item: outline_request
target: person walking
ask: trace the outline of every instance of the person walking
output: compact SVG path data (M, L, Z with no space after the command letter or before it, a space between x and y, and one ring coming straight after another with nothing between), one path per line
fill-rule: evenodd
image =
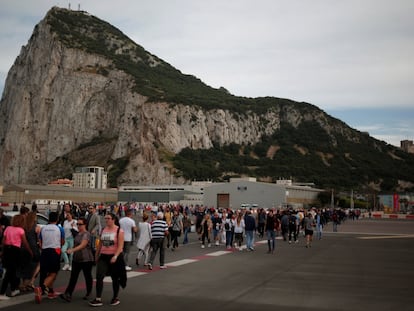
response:
M148 215L148 214L144 212L143 217L142 215L143 221L138 224L138 229L139 237L137 242L138 254L137 252L136 262L137 267L143 258L144 267L148 265L149 256L150 244L152 238L151 231L151 225L148 221L149 216Z
M192 222L190 217L187 211L184 211L183 216L182 222L183 224L183 244L187 244L188 242L188 233L192 231L191 230Z
M247 210L244 219L245 225L246 243L246 247L247 251L253 251L254 249L254 233L256 230L256 221L252 214L250 210Z
M22 249L21 258L23 262L21 266L22 282L20 290L27 291L33 291L34 287L34 282L39 272L40 266L39 267L40 254L39 241L38 237L40 233L41 227L37 223L37 217L36 212L29 212L25 219L25 233L27 241L32 251L33 256L23 248Z
M101 221L99 216L96 210L96 206L91 204L89 204L87 210L88 210L87 221L87 229L88 231L91 235L91 244L93 248L92 251L95 257L96 247L96 240L99 236L100 235L102 226L101 225Z
M219 246L220 244L220 234L222 230L222 219L217 211L215 211L211 219L212 223L213 240L215 241L215 246Z
M266 213L264 209L262 208L260 208L257 214L258 231L260 239L261 238L263 238L264 234L265 223L266 217Z
M64 265L61 269L65 271L70 271L72 268L72 264L73 254L71 253L69 254L65 251L70 248L73 248L74 242L74 235L72 235L77 233L78 231L77 220L72 218L74 217L73 216L71 212L67 212L66 214L66 218L63 223L63 227L65 234L65 242L63 246L62 247L62 257L64 261Z
M8 285L10 285L11 292L10 296L13 297L21 293L18 288L19 284L19 279L17 276L17 269L19 268L20 260L20 253L22 245L33 258L33 253L27 241L24 228L25 220L25 216L21 215L15 215L12 219L11 225L6 228L3 234L2 244L3 248L3 266L6 270L0 290L0 300L6 300L10 298L5 295Z
M235 221L235 216L233 213L232 215L228 215L224 222L224 227L226 238L226 249L230 250L232 247L234 231Z
M97 247L95 257L96 262L97 260L96 275L96 298L89 302L90 305L96 307L103 305L102 298L104 278L108 273L112 280L112 285L113 295L109 305L115 306L121 303L118 297L120 286L126 287L126 280L125 265L122 253L124 242L124 231L114 222L118 219L115 214L111 213L104 216L106 224L100 236L100 242Z
M164 215L164 222L165 220L167 224L169 229L169 234L165 237L167 241L167 248L169 248L171 243L172 234L172 218L173 214L171 211L169 205L165 206L163 211Z
M172 251L174 251L178 248L179 244L178 242L178 238L181 234L183 230L183 227L182 216L179 212L178 209L174 209L173 214L171 221L171 232L172 238L171 236L172 244Z
M292 210L289 214L289 244L293 243L292 242L292 234L293 236L294 242L296 243L298 242L297 237L297 220L296 216Z
M274 212L271 208L266 217L265 228L267 239L268 250L267 254L273 254L275 250L275 243L277 231L279 230L279 221Z
M211 237L210 239L212 228L212 224L211 217L209 214L205 214L203 219L201 223L201 241L202 243L201 248L205 248L205 241L207 238L208 246L209 247L211 247Z
M280 221L281 231L283 238L284 241L288 241L287 240L289 229L289 219L288 210L287 212L286 210L282 212L282 215Z
M332 215L333 231L333 232L337 232L337 228L340 220L339 221L339 217L337 211L334 210Z
M315 226L315 222L313 218L311 213L309 212L305 218L304 221L305 232L306 242L306 248L308 248L312 246L312 244L313 230Z
M39 286L35 288L35 299L37 303L41 303L41 297L42 293L46 294L50 300L58 296L53 289L53 285L56 279L59 269L60 271L61 247L64 245L65 241L64 231L62 227L57 225L58 219L58 212L50 212L49 217L49 224L43 227L42 228L39 237L39 242L41 247L40 264L40 269Z
M165 237L169 234L168 226L164 218L164 213L158 211L156 219L152 222L151 227L151 232L152 238L150 244L152 249L149 262L148 263L148 267L151 271L153 269L153 265L158 249L160 252L159 256L160 268L165 270L166 266L164 265L165 261L165 252L164 241Z
M239 211L236 217L236 219L234 229L235 247L238 247L239 251L242 251L243 234L245 229L245 224L243 216L243 214Z
M121 229L123 229L124 233L124 242L123 253L126 271L128 271L132 270L131 266L128 263L128 259L130 251L131 246L133 242L134 237L138 230L134 219L132 218L133 212L130 208L125 211L125 216L121 218L119 222L120 224Z
M68 302L71 301L73 292L77 283L78 278L81 271L82 271L84 276L86 287L86 293L83 299L88 300L92 290L93 281L92 276L92 269L94 260L92 252L91 239L91 235L86 229L86 219L82 217L78 219L77 225L79 232L74 239L74 243L73 247L66 250L67 254L73 255L72 268L68 285L64 293L62 293L59 297Z
M325 220L323 215L319 209L315 217L316 225L317 239L320 240L322 239L322 236L323 228L325 224Z

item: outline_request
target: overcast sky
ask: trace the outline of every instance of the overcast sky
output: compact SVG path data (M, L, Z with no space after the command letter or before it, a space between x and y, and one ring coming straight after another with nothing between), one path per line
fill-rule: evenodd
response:
M372 136L398 146L403 139L414 140L414 0L190 0L78 0L74 1L50 0L29 1L25 0L1 0L0 23L0 92L9 70L23 45L27 44L34 27L45 15L52 6L80 8L114 25L137 43L186 74L193 74L209 85L215 87L224 87L235 95L251 97L274 96L312 103L332 115L361 131L368 131Z

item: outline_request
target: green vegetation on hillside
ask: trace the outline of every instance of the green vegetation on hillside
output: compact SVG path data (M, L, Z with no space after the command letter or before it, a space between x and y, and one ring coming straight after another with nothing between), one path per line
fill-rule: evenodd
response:
M281 178L291 178L298 182L312 182L319 188L352 189L361 189L371 182L380 183L383 190L394 190L397 184L397 178L404 180L412 180L414 160L413 156L383 144L384 152L373 152L372 144L374 140L368 136L360 143L353 143L342 139L338 146L334 148L326 133L315 122L305 122L295 129L288 124L283 124L280 130L272 136L263 138L261 142L252 146L244 146L233 144L226 146L216 146L208 150L192 150L188 148L181 151L174 159L174 164L182 176L188 179L211 180L220 181L232 176L252 176L275 181ZM266 155L271 146L279 146L272 158ZM396 157L389 156L387 151L394 153Z

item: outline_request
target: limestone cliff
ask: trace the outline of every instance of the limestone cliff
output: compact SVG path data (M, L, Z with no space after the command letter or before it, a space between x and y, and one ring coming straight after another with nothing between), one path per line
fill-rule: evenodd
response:
M36 27L27 45L23 47L8 75L0 105L0 181L8 183L44 183L51 179L70 175L74 167L80 165L97 165L118 169L118 183L162 184L170 182L175 171L170 158L187 146L192 149L207 149L213 146L234 143L241 145L253 145L266 136L270 136L279 130L282 123L288 123L294 128L306 121L314 121L326 132L330 145L338 145L338 138L356 142L360 140L360 134L312 105L279 99L249 99L236 97L217 89L210 88L194 77L183 74L127 38L120 31L87 13L52 8L45 17ZM183 177L173 180L179 183L185 183Z

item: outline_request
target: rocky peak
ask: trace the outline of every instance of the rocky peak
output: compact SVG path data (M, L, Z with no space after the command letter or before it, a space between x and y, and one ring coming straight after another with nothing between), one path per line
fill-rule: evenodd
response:
M103 165L118 183L162 184L171 182L171 175L176 173L171 158L185 148L196 149L208 149L216 145L222 146L230 144L253 145L279 132L284 123L297 129L305 122L313 122L326 134L329 145L336 146L344 141L359 142L363 136L343 123L331 117L313 105L276 98L245 98L231 95L223 88L217 89L209 87L194 76L185 75L132 41L119 30L105 22L85 12L72 11L54 7L36 27L27 45L23 47L8 75L0 105L0 181L7 183L45 183L51 179L70 176L74 167L82 165ZM178 176L173 182L184 183L186 179ZM377 151L385 146L377 142ZM272 146L273 153L281 148Z

